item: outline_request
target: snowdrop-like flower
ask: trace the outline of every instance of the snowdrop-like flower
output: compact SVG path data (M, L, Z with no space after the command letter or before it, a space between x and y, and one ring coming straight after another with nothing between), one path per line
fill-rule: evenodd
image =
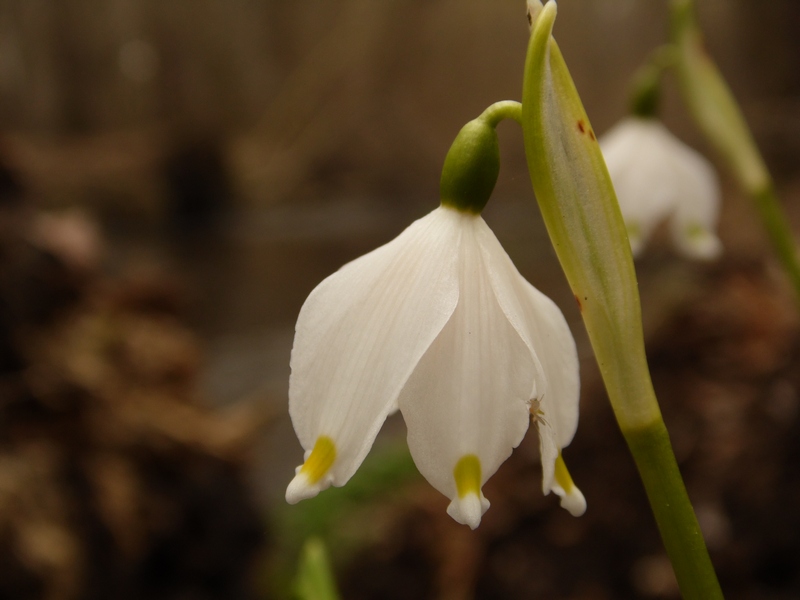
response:
M415 222L391 242L342 267L313 290L300 311L292 353L289 410L297 435L307 453L285 495L290 504L314 496L330 485L344 486L364 459L386 417L399 408L407 424L409 449L419 470L434 487L452 500L447 511L454 519L475 529L489 506L481 487L522 440L533 414L540 438L544 493L552 491L562 497L562 505L577 516L585 510L585 500L571 479L559 451L571 441L577 425L579 380L576 348L566 321L554 303L523 279L479 213L485 202L463 201L459 194L466 188L487 200L498 172L492 166L479 173L487 158L465 163L454 150L475 120L463 129L447 158L442 183L442 206ZM467 158L495 135L493 127L480 123L465 137ZM448 180L448 164L458 176ZM496 155L496 137L488 159Z
M715 233L718 218L720 193L717 178L712 167L704 157L677 139L655 118L629 117L620 122L600 139L601 148L615 189L634 255L639 253L658 224L669 217L673 240L680 252L692 258L713 259L721 253L722 245Z

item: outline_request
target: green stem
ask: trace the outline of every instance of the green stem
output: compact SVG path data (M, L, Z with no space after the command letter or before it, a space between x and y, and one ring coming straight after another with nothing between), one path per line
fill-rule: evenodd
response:
M507 100L508 101L500 101L493 104L486 108L479 118L487 121L490 126L494 128L501 121L505 119L511 119L521 124L522 114L522 106L520 102Z
M800 300L800 261L793 233L775 192L771 177L738 104L722 74L703 47L701 32L695 18L693 0L673 0L671 5L672 17L672 36L675 49L675 67L683 96L697 124L728 166L742 188L754 202L776 253Z
M629 102L631 114L644 118L649 118L657 116L661 97L660 88L661 78L666 69L674 63L674 53L672 45L664 45L653 51L650 57L643 66L639 68L633 77Z
M750 196L755 204L774 249L800 300L800 264L793 234L771 182L761 189L751 191Z
M623 432L637 466L663 541L685 600L714 600L724 598L718 582L692 506L689 500L670 442L667 430L661 419L647 427Z
M629 338L623 345L619 336L596 323L586 322L613 407L638 469L666 550L672 564L680 587L686 600L714 600L723 598L706 546L679 470L666 427L661 416L644 356L644 344L636 343L631 347ZM502 101L489 106L480 117L495 127L503 118L522 122L522 104L512 101ZM625 408L632 398L637 398L640 403L656 408L650 413L656 417L646 426L630 426ZM643 341L642 335L637 335L637 342ZM784 223L778 218L776 226Z
M684 598L710 600L723 597L677 465L652 385L645 352L638 287L629 244L616 196L594 133L565 62L551 34L557 8L555 2L548 2L537 16L528 49L523 86L522 125L530 176L548 232L578 304L616 417L634 457Z

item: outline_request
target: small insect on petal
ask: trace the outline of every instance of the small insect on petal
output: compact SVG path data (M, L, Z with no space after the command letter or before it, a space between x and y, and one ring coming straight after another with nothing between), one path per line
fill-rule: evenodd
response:
M295 504L301 500L313 497L331 484L326 477L336 458L336 446L332 439L326 436L320 436L316 441L314 447L302 466L298 467L295 478L290 483L286 492L286 500L291 504Z
M561 506L574 516L581 516L585 511L587 507L586 500L582 493L574 483L563 459L560 452L555 464L555 483L553 486L552 491L561 497Z
M545 418L545 413L541 406L544 395L540 398L532 398L530 405L531 423L535 425L541 423L546 426L549 426L549 424ZM580 301L579 306L580 308Z
M481 491L481 466L479 458L473 454L462 456L456 465L453 472L456 485L457 497L453 499L447 510L448 514L458 522L470 526L474 531L480 523L482 515L488 510L490 503L483 495Z

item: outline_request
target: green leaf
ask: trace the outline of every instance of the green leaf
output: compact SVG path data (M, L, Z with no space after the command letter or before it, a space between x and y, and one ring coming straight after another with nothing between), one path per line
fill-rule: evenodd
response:
M773 186L772 180L736 100L716 65L705 51L691 0L672 0L672 37L675 48L675 66L684 100L697 124L728 166L739 183L755 204L776 253L800 301L800 261L794 235Z
M626 230L608 172L594 132L558 46L551 36L556 14L556 3L548 2L535 19L528 49L523 87L522 123L527 161L533 186L547 228L557 254L579 306L613 405L622 428L645 426L661 416L651 387L644 349L638 286Z
M680 475L655 396L645 355L639 296L629 243L614 191L599 146L563 58L551 35L557 8L552 0L539 12L534 23L526 61L522 113L526 155L533 187L555 249L579 305L615 414L636 462L683 596L688 600L722 599L722 595L695 516Z
M770 186L770 177L748 127L733 95L714 62L708 55L703 45L702 36L695 19L692 2L685 0L674 0L672 6L672 39L676 48L675 59L676 72L683 96L695 120L709 140L730 166L743 187L751 194L757 194Z

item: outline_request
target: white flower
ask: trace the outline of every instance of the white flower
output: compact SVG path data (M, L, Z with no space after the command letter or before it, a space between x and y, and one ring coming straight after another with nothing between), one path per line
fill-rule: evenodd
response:
M630 117L623 120L603 136L599 142L616 191L621 211L626 224L633 253L637 255L660 222L669 217L672 236L679 251L692 258L709 259L717 257L722 252L722 245L715 233L718 218L720 191L714 170L705 158L672 135L658 120L648 118Z
M417 467L433 486L452 500L447 512L457 521L476 528L489 505L480 488L523 439L533 411L540 436L544 492L553 491L562 497L562 505L577 516L585 510L585 500L569 476L559 451L571 441L577 425L579 384L577 355L572 335L559 309L520 275L481 216L442 205L387 244L346 265L325 280L310 294L299 315L292 354L289 407L296 433L307 454L285 495L290 504L314 496L329 485L343 486L363 461L386 417L399 409L406 420L410 450Z

